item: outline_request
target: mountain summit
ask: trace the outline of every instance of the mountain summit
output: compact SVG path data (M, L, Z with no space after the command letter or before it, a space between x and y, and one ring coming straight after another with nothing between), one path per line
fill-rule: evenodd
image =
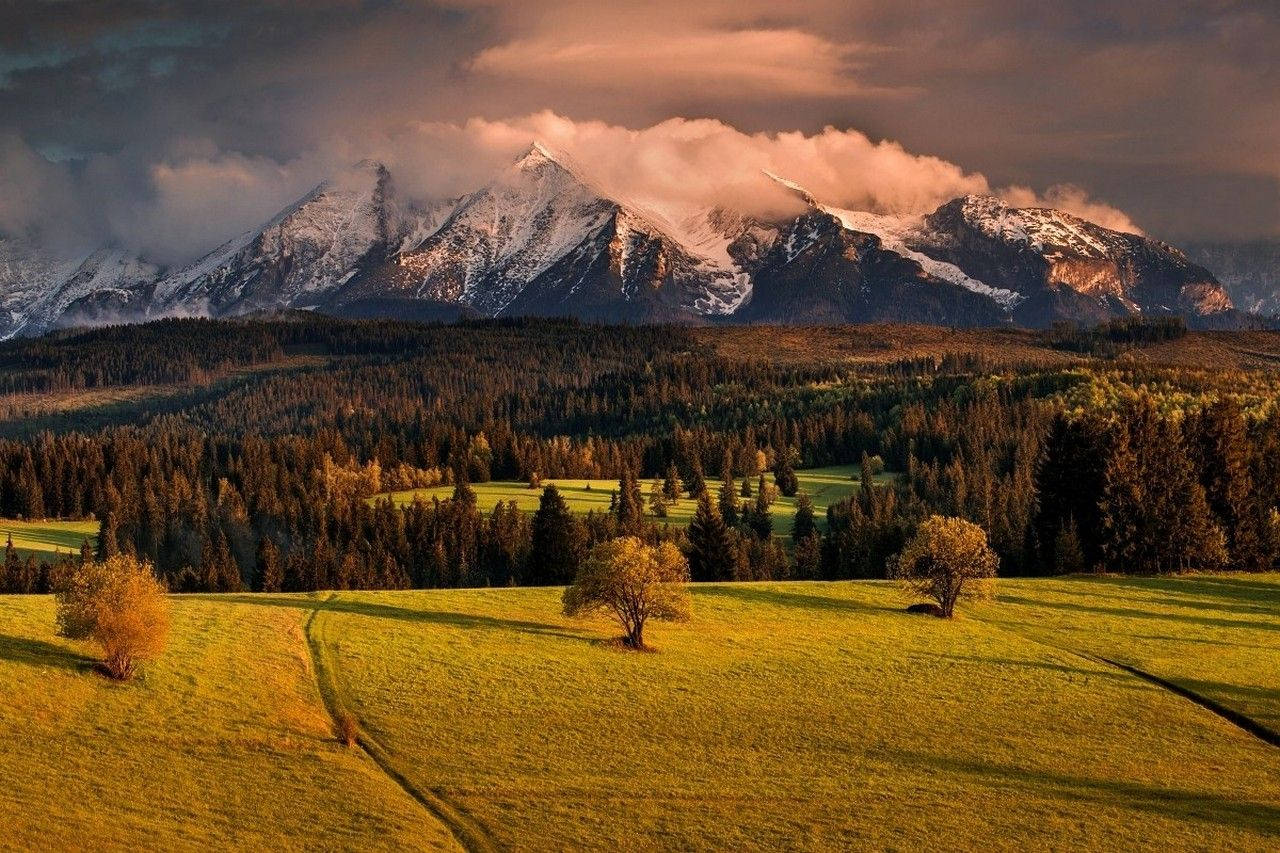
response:
M277 308L317 309L339 314L450 317L462 312L486 316L565 315L611 322L800 322L897 321L960 325L1046 325L1058 321L1093 322L1126 315L1181 315L1193 325L1220 326L1247 323L1213 275L1164 242L1107 228L1050 208L1015 208L986 195L957 198L924 215L894 216L829 206L793 182L771 174L808 209L799 215L765 220L728 207L651 209L600 186L569 158L537 142L483 186L458 199L414 204L400 197L387 167L368 160L320 185L265 223L187 265L166 271L111 248L72 261L51 257L27 241L0 238L0 335L33 334L61 326L141 320L166 315L224 316Z

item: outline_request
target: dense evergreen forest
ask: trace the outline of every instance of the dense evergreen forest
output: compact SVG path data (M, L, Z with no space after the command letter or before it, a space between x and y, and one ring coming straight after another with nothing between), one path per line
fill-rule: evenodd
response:
M742 333L762 336L761 356L734 354L719 346L718 329L599 327L563 321L488 321L444 326L289 316L236 321L168 320L137 327L66 332L0 348L0 517L99 519L99 553L131 552L150 560L175 590L379 588L566 583L589 544L624 533L675 540L688 553L695 580L883 577L886 560L930 513L963 516L986 529L1006 575L1100 570L1141 573L1220 568L1259 570L1273 567L1280 533L1280 373L1265 366L1244 370L1209 363L1197 370L1124 357L1127 351L1182 339L1186 330L1170 322L1042 332L1028 344L1058 354L1053 363L1000 347L903 357L890 350L861 361L770 357L766 328ZM575 518L552 488L532 516L506 504L482 514L468 485L493 479L563 478L617 478L612 511ZM864 461L864 485L853 498L830 507L823 532L803 499L796 517L774 518L767 494L794 491L797 468ZM678 491L702 499L688 531L667 527L655 513L649 481L669 497ZM51 574L8 555L2 580L6 591L42 590ZM454 485L453 497L396 508L381 492L441 484ZM881 462L898 476L892 486L873 486L870 467ZM104 406L95 392L150 388ZM776 534L790 529L795 547L785 549Z

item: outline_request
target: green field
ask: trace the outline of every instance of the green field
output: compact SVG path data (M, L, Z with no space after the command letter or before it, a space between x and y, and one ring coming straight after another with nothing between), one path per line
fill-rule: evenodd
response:
M133 684L113 685L91 671L83 648L53 635L53 601L46 597L0 597L0 813L7 819L0 847L209 847L398 847L687 849L1034 848L1275 850L1280 843L1280 750L1185 697L1100 659L1140 667L1274 727L1280 719L1280 574L1152 579L1088 578L1004 581L997 601L968 606L953 623L907 615L897 589L881 582L708 585L694 588L694 621L650 628L656 655L617 651L609 623L564 620L553 588L292 595L174 596L174 635L168 653ZM331 736L331 714L346 712L359 719L365 748L343 748Z
M860 466L855 464L800 470L796 472L800 487L813 501L819 526L825 530L825 508L856 493L860 487ZM612 493L618 489L618 481L609 479L556 479L543 481L544 485L554 484L559 489L571 511L585 515L590 511L603 512L608 510ZM487 513L499 502L515 501L520 509L531 512L538 508L542 489L530 489L528 483L517 481L494 481L471 485L477 496L477 506ZM686 495L669 508L666 519L654 519L648 515L648 496L651 480L640 482L647 518L684 527L691 522L697 502ZM393 492L378 496L384 498L389 495L398 505L411 503L416 496L428 501L435 497L443 500L451 496L454 490L451 485L434 488ZM794 498L779 496L772 507L775 533L788 537L795 508ZM883 472L875 477L876 483L889 483L895 475ZM719 488L719 480L707 482L713 493Z
M86 538L95 546L100 525L95 520L81 521L21 521L0 519L0 547L4 546L10 536L19 555L25 558L29 554L33 554L39 559L50 560L61 554L79 554L83 542Z

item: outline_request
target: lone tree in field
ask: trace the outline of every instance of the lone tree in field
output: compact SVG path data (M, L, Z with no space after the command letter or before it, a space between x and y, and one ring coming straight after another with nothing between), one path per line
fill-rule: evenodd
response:
M648 546L636 537L621 537L594 546L584 561L573 584L563 594L564 613L571 617L579 617L601 610L608 610L624 629L623 642L627 647L638 650L645 649L643 634L648 619L686 621L690 614L690 600L687 585L689 578L688 563L675 545L665 542L656 547Z
M915 594L935 600L943 618L952 618L957 601L962 598L981 598L990 596L999 560L988 544L986 532L980 527L963 519L935 515L924 521L899 555L890 561L890 576L903 581Z
M169 627L169 604L165 589L155 576L151 566L127 555L119 554L101 562L88 562L78 565L66 577L57 593L57 621L60 634L71 639L91 640L103 648L104 668L111 677L121 680L131 678L139 661L154 659L163 650Z

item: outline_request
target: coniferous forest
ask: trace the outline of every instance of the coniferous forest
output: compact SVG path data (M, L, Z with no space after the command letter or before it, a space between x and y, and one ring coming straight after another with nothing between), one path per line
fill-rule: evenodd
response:
M565 321L487 321L444 326L283 315L238 321L165 320L138 327L66 332L0 344L0 517L98 520L98 556L126 552L150 560L173 591L361 589L568 583L590 545L621 535L673 541L687 553L694 580L884 578L887 560L931 514L962 516L987 530L1002 575L1273 568L1280 541L1280 377L1275 357L1228 333L1188 333L1176 321L1032 332L943 333L932 350L894 345L912 330L850 327L816 333L762 328L600 327ZM610 511L575 516L552 486L532 514L506 503L482 512L471 486L491 480L543 481L558 478L616 479ZM817 523L810 502L800 497L794 518L773 514L765 493L795 494L797 469L860 462L862 485ZM20 560L10 547L0 587L9 592L46 591L58 567ZM659 507L677 494L699 499L688 529L665 524ZM452 486L452 497L397 506L380 494L443 484ZM1235 362L1199 357L1201 351L1245 354ZM887 485L872 482L880 465L897 476Z

